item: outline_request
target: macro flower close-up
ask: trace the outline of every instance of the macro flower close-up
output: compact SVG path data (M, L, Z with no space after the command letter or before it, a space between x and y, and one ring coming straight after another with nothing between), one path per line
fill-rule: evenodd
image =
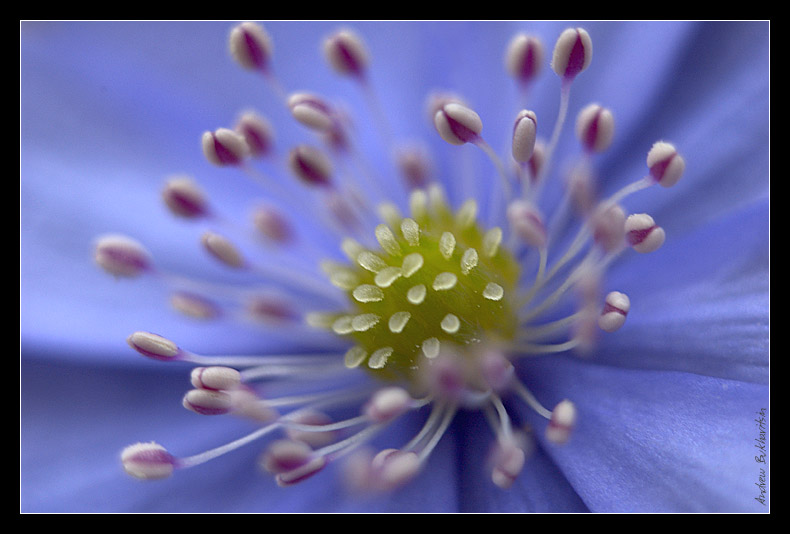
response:
M320 21L24 22L20 28L20 509L24 513L756 513L770 512L769 291L769 22L680 21Z

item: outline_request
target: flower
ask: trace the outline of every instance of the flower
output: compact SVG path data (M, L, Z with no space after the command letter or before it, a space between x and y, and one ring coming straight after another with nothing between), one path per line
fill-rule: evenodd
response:
M554 447L536 430L537 445L529 459L521 442L500 448L498 480L508 479L522 449L526 463L508 491L496 487L484 453L492 444L487 422L479 412L459 413L413 483L385 499L341 497L339 468L333 465L294 488L278 488L253 467L260 450L245 449L146 486L121 478L118 451L150 431L175 454L209 449L251 430L248 422L225 417L197 420L176 406L187 386L178 363L154 368L119 349L134 330L164 332L180 346L206 354L294 352L320 343L325 352L346 346L323 333L279 328L262 331L230 320L187 324L165 311L161 285L103 279L90 268L86 244L96 231L117 231L143 241L159 269L238 286L239 278L220 264L211 264L198 245L194 226L177 224L155 202L163 177L175 172L196 172L214 204L238 219L258 184L237 179L228 169L211 167L197 153L202 132L222 127L251 100L269 112L279 140L306 140L308 133L265 82L234 64L218 42L228 34L226 24L45 24L22 25L22 509L28 511L382 511L763 511L757 497L760 464L754 460L755 413L767 407L767 190L767 24L584 24L595 47L595 58L572 84L569 117L593 100L612 110L617 124L611 147L591 159L602 189L609 194L644 175L647 151L656 139L670 139L689 165L682 179L669 190L657 187L627 197L628 213L649 213L668 236L661 250L644 256L632 253L611 265L601 283L628 294L631 307L626 324L614 335L604 335L589 356L553 355L519 361L518 377L535 397L552 406L571 397L579 412L573 436L563 447ZM517 30L534 30L548 47L569 24L361 23L357 29L366 39L372 84L394 134L418 134L428 142L454 208L459 184L481 200L500 186L465 180L464 170L496 176L496 167L478 147L449 145L420 114L425 94L436 86L459 91L472 107L444 104L442 118L480 134L472 111L483 123L482 135L498 150L521 107L513 80L505 75L501 54ZM283 86L320 91L324 97L343 95L355 115L366 108L364 91L319 65L318 50L305 66L304 35L322 39L336 24L265 25L273 37L272 69ZM556 110L569 63L557 74L545 70L529 90L529 108L537 110L539 133ZM303 216L295 218L296 230L311 247L290 260L309 273L323 255L337 254L337 242L325 243L325 230ZM580 151L569 124L555 151L554 174L563 176ZM388 160L368 122L358 122L365 154L376 171ZM511 216L531 239L537 234L529 206L519 206ZM545 419L528 408L511 415L538 430L547 427ZM556 207L564 189L559 178L544 193L540 206ZM407 422L384 436L402 444L418 431ZM298 458L302 450L287 446L274 459ZM383 192L398 191L396 180L376 182ZM397 395L377 404L379 412L397 404ZM93 61L86 61L83 37L87 31ZM161 452L136 462L163 464ZM480 202L481 213L505 213ZM290 191L302 191L296 181L282 184ZM191 407L205 408L207 401L190 399ZM653 228L640 217L636 229Z

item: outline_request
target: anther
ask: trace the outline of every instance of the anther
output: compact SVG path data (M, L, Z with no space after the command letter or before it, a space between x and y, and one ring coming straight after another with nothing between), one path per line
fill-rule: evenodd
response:
M457 281L457 277L454 273L448 272L442 272L436 276L433 282L432 288L436 291L444 291L452 289L456 285Z
M212 366L210 367L198 367L193 369L190 376L190 381L194 388L213 390L231 390L237 388L241 383L241 375L236 369L220 366Z
M214 257L227 266L233 268L240 268L245 265L245 261L239 250L226 238L218 234L207 231L201 237L201 243L206 250Z
M244 22L234 27L231 31L229 38L229 46L232 57L244 68L251 70L267 71L272 52L272 45L271 38L261 25L251 22Z
M420 284L412 287L407 291L407 300L412 304L417 305L421 304L424 300L427 292L426 285Z
M442 320L440 324L442 330L449 334L455 334L459 329L461 324L459 319L456 315L449 313Z
M209 131L204 132L202 139L202 147L204 155L208 161L217 166L240 165L249 154L249 148L246 141L242 135L232 130L225 128L219 128L213 132Z
M204 389L192 389L183 398L182 403L184 407L201 415L221 415L229 413L233 407L232 397L227 392Z
M412 246L418 246L419 244L420 229L418 223L410 218L404 218L401 223L401 231L408 244Z
M402 222L403 218L398 207L393 202L382 202L377 207L377 211L381 219L392 228L397 228Z
M469 199L463 203L456 213L456 222L458 226L464 229L468 228L475 224L478 208L477 202L473 199Z
M554 48L551 66L555 73L566 81L570 81L589 66L592 56L592 42L588 33L583 28L568 28L562 32L557 41Z
M544 50L541 42L537 37L521 33L515 36L511 39L506 52L505 61L506 67L509 73L518 81L523 84L528 83L536 78L542 68L544 56Z
M386 365L387 361L394 351L393 347L383 347L373 352L370 357L368 361L368 366L372 369L381 369Z
M165 448L154 442L147 443L139 443L126 447L121 454L121 460L123 467L127 474L139 479L150 480L168 478L172 473L175 466L175 459Z
M614 131L614 118L611 111L598 104L594 103L585 107L578 115L576 125L576 134L583 147L590 152L603 152L610 146L613 139Z
M287 302L280 298L269 295L261 295L251 298L246 305L246 310L250 317L258 321L265 323L281 323L290 321L294 321L298 318L298 314Z
M312 447L320 447L330 444L335 438L335 432L330 430L320 431L316 429L301 429L290 425L286 427L286 434L290 439L308 444ZM318 427L332 423L328 415L312 409L304 409L293 415L287 417L289 423Z
M364 250L357 256L356 260L359 265L370 272L377 273L389 265L379 256L372 252Z
M492 480L499 488L506 489L511 487L515 480L523 469L526 457L525 452L512 439L504 438L497 440L492 471Z
M601 329L607 332L614 332L624 325L630 306L630 301L626 294L614 291L609 293L606 297L604 306L598 319L598 324Z
M479 256L476 249L472 248L468 248L464 253L461 258L460 263L461 270L464 275L468 275L478 264Z
M365 409L365 414L369 416L372 420L378 423L382 423L390 421L398 417L407 411L411 407L412 399L406 390L400 387L393 386L378 390L373 396Z
M221 311L216 304L201 296L183 291L179 291L170 296L170 302L171 306L181 313L189 317L202 320L213 319L221 315Z
M308 93L295 93L288 97L287 104L293 116L297 121L311 129L320 132L328 132L332 130L336 127L336 121L331 106L319 96Z
M177 345L168 339L153 333L139 331L134 333L127 338L127 343L136 351L145 356L155 359L169 361L177 359L182 354Z
M401 277L403 273L402 269L399 267L390 266L384 268L375 275L374 280L375 284L379 287L384 288L391 286L394 281Z
M368 354L362 347L358 346L354 346L347 351L344 356L344 365L348 368L356 368L367 358Z
M388 324L389 330L393 333L401 333L410 319L411 315L409 312L404 311L400 311L393 314L390 318Z
M144 247L137 241L125 236L112 234L99 237L95 242L94 259L99 266L112 275L122 277L135 277L150 269L150 256Z
M420 461L418 455L411 451L402 451L395 449L386 449L377 454L372 461L372 466L376 479L375 487L381 490L390 491L402 485L412 479L418 473L420 466Z
M566 186L567 194L576 210L579 214L586 215L595 207L596 201L596 194L592 172L586 162L582 162L571 169L567 179Z
M253 224L258 231L265 237L273 242L282 244L288 242L293 236L294 232L286 218L275 208L270 206L258 206L254 211L252 215Z
M326 58L334 70L340 74L361 77L364 75L368 62L368 53L364 44L359 36L350 30L343 29L328 37L323 44L323 51Z
M384 300L384 293L380 288L374 285L364 284L354 288L353 295L354 299L361 303L378 302Z
M541 140L537 138L531 157L527 163L527 167L529 171L531 181L535 182L541 174L546 158L546 148L545 143Z
M514 159L520 163L526 163L532 158L536 141L537 129L537 118L535 112L528 110L521 110L517 116L514 124L512 140L512 154Z
M434 337L430 337L432 338L425 339L421 345L422 353L429 359L435 359L439 355L441 347L440 341Z
M320 471L326 464L326 457L314 455L312 450L306 443L288 440L280 440L273 443L264 456L263 467L268 471L276 475L275 479L279 485L284 486L293 485L306 479Z
M557 404L551 413L551 417L548 425L546 429L546 436L548 440L554 443L561 444L567 442L571 433L575 426L577 415L575 405L570 401L566 399Z
M500 227L494 227L487 231L483 237L482 246L482 251L484 256L490 258L494 257L497 253L503 237L503 233Z
M364 313L366 314L355 315L351 320L351 326L354 331L358 332L362 332L366 331L370 329L374 326L380 321L380 317L378 315L370 313Z
M624 210L618 205L613 205L602 211L597 212L593 217L592 223L593 229L593 236L596 243L606 252L614 252L620 249L623 245L625 241L625 228L626 216Z
M628 242L634 250L640 253L648 253L656 250L661 247L665 239L665 232L661 227L656 225L652 217L646 214L633 214L626 219L625 224L626 237Z
M478 114L469 108L459 103L449 103L442 106L434 115L434 124L441 137L450 144L457 145L462 145L469 142L474 142L479 140L479 135L482 130L482 122Z
M313 451L309 445L301 441L281 439L271 443L264 454L261 464L264 469L273 474L283 473L298 468L308 462L312 455Z
M439 249L441 254L444 258L448 260L452 257L456 244L456 239L454 235L450 232L444 232L440 238L439 245Z
M513 378L515 373L515 369L511 362L501 352L494 350L486 350L480 357L478 362L480 367L480 372L486 384L494 391L504 391L508 386Z
M402 176L409 189L417 189L426 187L431 180L433 173L433 166L424 150L409 147L398 150L395 156L396 162Z
M352 324L353 317L349 316L341 316L336 319L332 322L331 327L332 331L339 335L343 335L348 334L354 331Z
M397 256L401 254L400 246L395 236L389 227L384 224L376 226L375 235L377 240L382 248L389 254L393 256Z
M408 255L404 258L402 265L402 273L405 278L408 278L418 271L424 264L424 260L423 256L419 253L415 252Z
M208 215L207 201L203 192L192 178L187 176L179 176L171 178L167 181L162 192L162 196L165 203L171 212L177 216L189 219L199 218Z
M533 205L523 200L515 200L507 207L507 217L514 232L526 243L534 247L541 249L545 247L547 238L546 231L541 215Z
M668 142L659 141L654 144L648 153L647 160L647 165L650 171L652 178L664 187L670 187L677 183L681 177L685 169L685 162L682 156L680 156L674 146Z
M502 299L504 295L504 288L500 285L493 282L489 282L486 286L483 292L484 298L494 301L498 301Z
M269 121L260 115L252 111L247 111L241 115L235 126L235 131L242 135L247 144L250 154L255 157L261 157L271 153L273 142L273 129Z
M328 157L318 149L308 145L300 145L291 150L289 154L289 167L294 174L305 183L309 185L320 186L327 186L330 184L332 172L332 164Z

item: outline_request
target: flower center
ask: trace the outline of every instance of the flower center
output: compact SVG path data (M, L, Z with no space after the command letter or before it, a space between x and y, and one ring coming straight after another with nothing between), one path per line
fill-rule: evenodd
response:
M411 196L412 217L392 216L374 231L380 248L371 250L348 238L342 247L354 262L351 266L324 263L325 269L334 283L348 292L351 304L350 312L331 315L331 331L350 338L356 343L344 356L347 367L364 366L381 378L417 380L422 366L448 350L461 354L472 355L481 344L511 341L517 332L518 322L512 299L519 276L519 264L501 244L502 230L496 227L485 231L476 220L477 204L471 200L453 213L437 187L428 192L418 191Z

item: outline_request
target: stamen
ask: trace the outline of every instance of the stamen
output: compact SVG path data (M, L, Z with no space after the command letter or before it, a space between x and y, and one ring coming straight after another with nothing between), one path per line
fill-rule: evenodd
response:
M231 55L243 68L251 70L267 71L272 53L272 44L271 39L267 32L260 25L250 22L244 22L234 27L230 33L229 40L229 44Z
M423 256L419 253L415 252L406 256L403 261L402 268L402 273L405 278L409 278L419 270L424 264L424 260Z
M271 123L264 117L253 111L245 111L239 118L234 128L246 141L250 155L254 157L262 157L271 153L273 149L273 129Z
M241 383L241 375L237 370L229 367L219 366L214 366L210 367L198 367L193 370L190 377L191 384L196 388L215 390L227 390L236 389Z
M451 102L441 107L434 115L434 124L441 137L450 144L459 145L477 141L482 130L482 122L478 114L462 104L455 102Z
M201 238L201 244L211 255L224 264L229 267L237 269L245 266L246 262L238 249L225 237L213 232L205 232Z
M326 58L332 67L340 74L359 77L363 77L368 64L368 53L361 39L351 30L345 29L337 32L330 36L324 41L323 50Z
M599 202L595 189L594 154L610 147L614 132L613 112L593 103L577 115L576 132L584 153L571 167L558 210L544 213L540 199L568 113L571 82L591 64L591 38L581 27L564 30L555 44L551 65L561 80L559 111L547 144L537 138L537 113L524 108L517 114L510 136L510 165L482 138L482 118L455 94L437 94L428 101L429 116L441 138L453 145L473 144L481 149L495 166L503 185L489 199L489 220L505 217L508 227L486 227L477 221L479 199L462 197L434 182L428 155L412 146L393 153L408 192L408 217L386 197L389 182L375 181L383 169L367 165L353 140L352 117L313 92L291 93L287 98L271 74L272 42L260 25L244 23L234 26L229 39L231 54L242 67L262 73L271 81L293 119L322 137L322 149L301 143L283 153L282 165L322 201L313 216L332 232L349 233L339 245L350 263L324 260L319 264L330 283L294 269L300 258L320 249L296 240L302 217L287 210L306 207L275 175L271 179L253 167L252 159L274 153L274 134L269 121L254 111L243 112L233 130L222 128L202 134L203 156L214 165L236 168L254 178L265 178L266 198L278 197L285 204L259 205L251 221L268 246L265 262L259 263L224 235L208 230L201 235L202 246L223 265L264 279L251 287L212 284L163 272L174 308L194 318L240 317L292 328L303 314L306 325L323 329L339 347L321 342L327 353L206 356L193 353L156 334L135 331L126 341L136 352L153 359L194 363L183 405L198 414L243 416L262 425L253 433L187 458L176 458L156 443L138 443L122 451L123 469L141 479L165 478L176 469L198 465L279 431L288 438L271 441L260 462L283 487L298 483L366 444L397 418L430 403L430 412L419 432L400 449L389 448L362 456L354 480L364 490L390 490L412 479L435 449L459 408L482 410L496 438L491 461L491 481L500 488L510 487L525 465L531 446L510 418L503 398L523 402L548 421L545 438L551 443L566 443L578 417L574 403L564 399L549 412L517 377L513 358L589 351L601 331L614 332L624 324L631 303L624 293L610 292L601 306L604 269L629 246L641 253L657 250L667 236L648 214L625 215L620 200L657 182L666 188L678 182L686 164L673 145L660 140L647 152L647 175ZM367 71L370 57L359 35L343 29L326 38L323 51L332 69L359 82L375 112L380 112ZM112 275L131 277L153 270L152 260L140 243L122 236L105 236L96 243L95 261ZM178 217L193 219L211 216L206 196L190 176L174 176L161 193L167 208ZM544 49L536 38L522 34L513 38L506 52L506 67L524 93L539 71ZM317 297L336 304L328 311L302 313ZM376 117L388 148L393 149L386 117ZM350 404L362 410L340 418L326 409L347 409ZM273 395L286 380L300 386L284 395ZM441 182L463 182L462 190L474 191L469 177ZM572 223L578 226L576 235L564 233ZM559 241L566 250L551 249Z
M394 333L401 333L405 327L411 317L411 313L406 311L399 311L394 314L390 317L388 325L391 332Z
M571 80L589 66L592 56L592 42L588 33L583 28L568 28L562 32L556 43L553 53L551 66L555 73L565 80Z
M560 402L551 413L550 421L546 431L546 436L549 441L559 444L566 443L576 423L576 409L574 404L567 399Z
M219 166L233 166L240 165L249 154L249 149L246 140L241 135L234 131L226 128L220 128L212 132L208 131L203 134L202 141L203 153L207 160L213 164Z
M333 170L331 162L322 151L316 148L308 145L299 145L290 151L288 161L290 170L294 173L294 175L307 185L325 187L331 185L331 178Z
M329 132L337 127L337 123L334 112L329 104L319 96L308 93L295 93L288 97L287 104L294 118L304 125L316 131L324 133Z
M526 163L532 158L536 141L537 117L534 112L527 110L521 110L517 116L514 126L512 140L512 154L514 159L520 163Z
M578 115L576 125L576 134L585 149L590 152L603 152L609 147L612 141L614 133L614 119L611 111L596 103L587 105Z
M204 192L200 189L194 180L188 176L178 176L170 178L166 183L162 193L163 199L170 211L177 216L189 219L204 217L209 213L207 202Z
M625 225L626 236L629 243L638 253L647 253L652 252L660 248L665 239L665 234L663 229L655 224L654 220L647 214L630 215L626 220Z
M605 305L599 317L598 322L601 329L607 332L613 332L619 329L624 323L630 307L630 301L626 294L618 292L611 292L606 296Z
M136 277L151 268L150 257L145 248L137 241L125 236L113 234L100 237L96 241L94 259L99 266L110 274L120 277Z
M518 34L511 39L508 46L505 58L507 71L521 84L525 85L533 81L539 73L543 65L544 55L543 45L537 37L526 34Z
M418 224L413 219L409 218L405 218L401 223L401 230L404 237L410 246L414 247L419 246L419 239L420 229Z
M176 461L162 446L154 442L148 443L139 443L126 447L121 454L121 461L127 474L139 479L152 480L166 478L170 476L174 469Z
M457 281L457 277L454 273L448 272L444 272L437 275L433 282L433 286L432 286L435 291L446 291L451 289L456 286Z
M417 305L422 303L427 293L427 290L424 284L420 284L410 288L407 293L407 299L411 304Z
M135 332L127 338L127 343L135 350L145 356L166 361L178 359L182 359L184 354L175 343L159 335L146 332Z
M384 293L378 286L364 284L366 285L361 285L354 289L353 294L354 298L359 302L365 303L370 302L378 302L384 300Z
M676 184L681 177L685 169L685 161L678 153L674 146L668 142L659 141L654 144L648 153L647 160L647 165L650 171L650 176L656 180L659 184L665 187L670 187Z

